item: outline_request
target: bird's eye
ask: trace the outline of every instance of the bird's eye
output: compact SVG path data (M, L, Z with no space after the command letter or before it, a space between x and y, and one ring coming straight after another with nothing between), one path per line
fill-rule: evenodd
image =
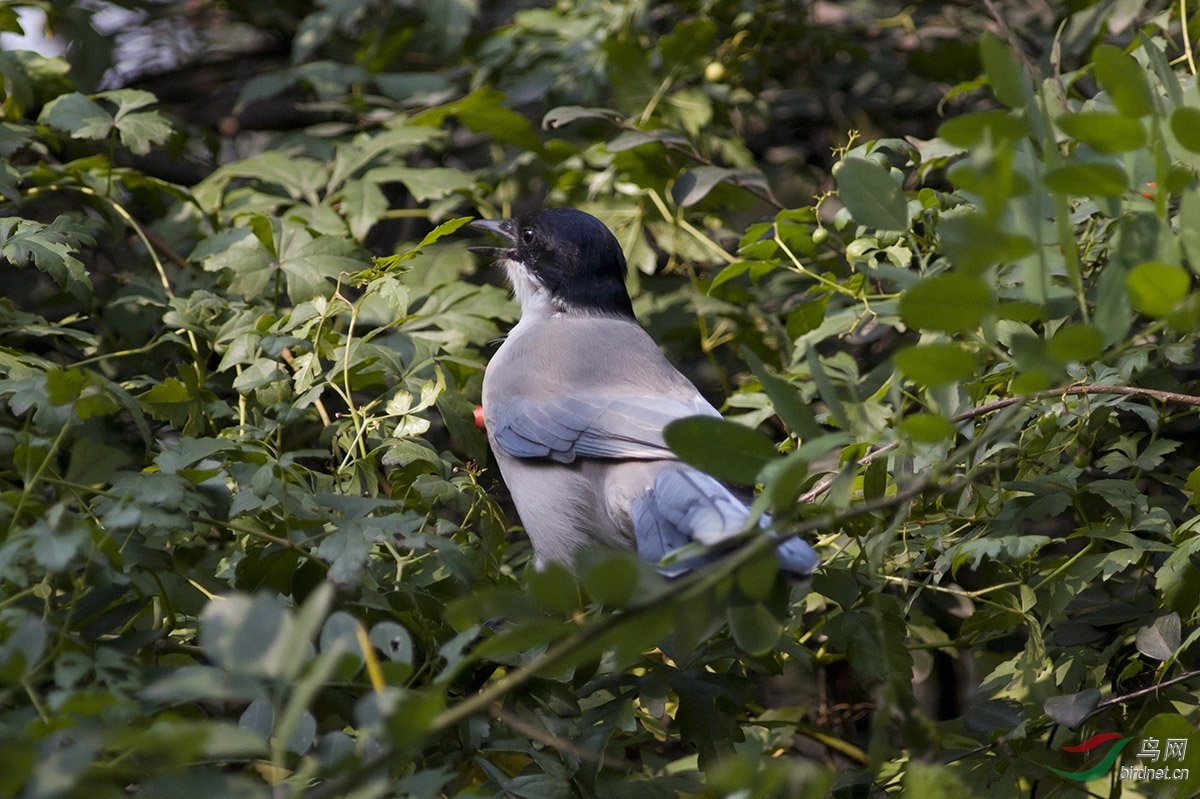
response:
M521 231L520 237L522 245L529 245L533 242L535 235L533 228L529 227L524 227Z

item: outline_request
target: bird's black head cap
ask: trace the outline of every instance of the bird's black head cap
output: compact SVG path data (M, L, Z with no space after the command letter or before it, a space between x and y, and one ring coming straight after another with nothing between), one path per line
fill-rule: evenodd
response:
M541 209L509 220L475 222L476 226L501 234L511 240L512 248L471 248L473 251L522 265L563 310L634 318L633 308L625 286L626 262L617 239L600 220L584 212L567 208Z

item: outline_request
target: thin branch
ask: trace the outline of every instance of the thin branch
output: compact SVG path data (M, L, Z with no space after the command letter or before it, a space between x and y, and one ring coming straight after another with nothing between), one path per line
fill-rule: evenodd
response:
M1106 700L1097 705L1095 709L1084 717L1080 724L1089 719L1114 706L1125 704L1168 687L1200 677L1200 670L1193 670L1148 687ZM992 750L1005 741L1001 739L991 742L959 754L947 761L948 764ZM1057 722L1046 722L1026 731L1026 737L1039 734L1052 727L1057 725Z
M1107 709L1116 705L1123 705L1147 695L1155 693L1165 688L1200 677L1200 670L1193 670L1156 684L1130 693L1108 699L1098 705L1085 719L1094 716Z
M631 773L638 771L638 766L624 759L611 757L602 752L597 752L583 748L566 739L557 736L524 720L497 704L493 704L489 709L496 718L511 729L527 737L580 760L592 763L599 768L612 768Z

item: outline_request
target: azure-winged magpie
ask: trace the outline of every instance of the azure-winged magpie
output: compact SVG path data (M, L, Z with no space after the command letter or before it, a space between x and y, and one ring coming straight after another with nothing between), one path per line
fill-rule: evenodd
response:
M486 369L483 385L483 414L488 439L534 549L537 563L552 561L570 566L578 549L592 544L636 549L643 558L656 564L668 553L692 541L714 546L744 531L750 515L746 504L717 480L679 461L663 441L662 428L672 420L697 415L720 415L664 356L636 319L625 285L626 263L618 241L601 220L575 209L551 208L504 220L476 221L474 225L509 239L511 247L473 247L471 251L495 258L506 270L522 314ZM803 577L819 565L815 551L804 542L793 537L778 544L777 555L781 569ZM672 575L684 569L678 566L664 571Z

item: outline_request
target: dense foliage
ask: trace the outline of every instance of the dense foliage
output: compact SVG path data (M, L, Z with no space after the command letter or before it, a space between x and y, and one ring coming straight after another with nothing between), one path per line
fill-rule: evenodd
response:
M188 30L183 63L153 74L110 67L111 41L83 8L40 4L75 45L64 58L5 50L0 165L0 718L0 796L670 797L1195 795L1200 788L1200 552L1197 331L1200 326L1200 93L1186 4L1075 2L1059 16L1023 4L639 2L481 5L351 1L217 6L136 3L142 32ZM624 243L639 318L727 413L728 421L683 420L667 432L680 457L759 492L780 533L815 541L824 563L811 582L785 582L762 535L707 570L669 581L628 552L586 551L574 568L535 572L473 416L486 357L517 309L487 267L468 253L467 220L529 208L542 200L599 214ZM1121 780L1117 768L1075 781L1093 758L1061 749L1101 732L1189 741L1190 778L1171 782ZM210 90L198 101L173 95L181 75ZM148 45L118 41L117 59L149 55ZM222 62L213 53L222 40L252 47ZM2 2L0 28L15 30L17 2ZM212 76L233 63L236 91Z

